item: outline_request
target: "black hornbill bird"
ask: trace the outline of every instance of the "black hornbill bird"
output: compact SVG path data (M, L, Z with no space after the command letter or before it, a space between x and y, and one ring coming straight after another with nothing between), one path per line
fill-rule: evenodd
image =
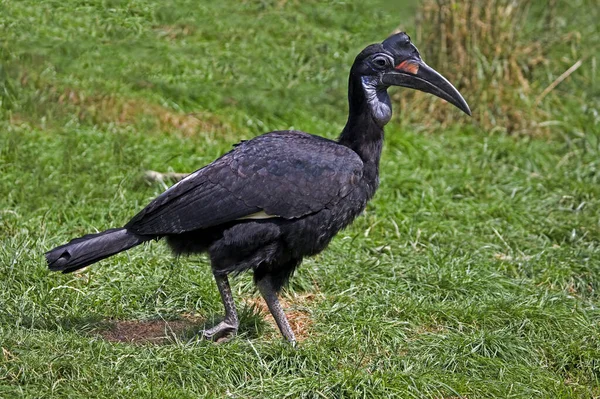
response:
M396 33L381 43L368 46L356 57L349 75L349 116L339 139L334 141L299 131L274 131L237 144L231 151L181 180L155 199L122 227L75 239L44 254L50 269L69 273L147 241L164 237L175 254L209 253L213 273L225 308L225 319L214 327L202 332L205 338L216 340L236 334L239 323L228 279L228 274L252 270L255 282L283 336L293 343L295 338L276 295L304 258L321 252L338 232L352 222L364 209L378 187L379 162L384 138L384 126L391 120L392 110L387 90L391 86L408 87L436 95L470 115L470 109L460 93L442 76L422 61L419 53L406 33Z

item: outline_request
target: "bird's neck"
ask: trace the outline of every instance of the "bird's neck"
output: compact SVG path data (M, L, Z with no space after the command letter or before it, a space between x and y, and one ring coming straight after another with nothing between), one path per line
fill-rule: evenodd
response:
M388 122L391 115L391 109L387 95L387 91L377 91L358 77L351 74L349 84L349 113L348 120L338 140L339 143L350 148L358 154L364 163L363 175L372 188L371 196L378 186L379 164L384 137L383 126Z

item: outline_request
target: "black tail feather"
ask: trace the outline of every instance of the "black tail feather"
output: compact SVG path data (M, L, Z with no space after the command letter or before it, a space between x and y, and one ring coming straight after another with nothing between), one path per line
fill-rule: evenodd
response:
M117 229L111 229L100 233L87 235L73 240L66 244L55 248L45 254L49 269L53 271L61 271L64 273L72 272L140 244L153 238L148 236L139 235L122 228Z

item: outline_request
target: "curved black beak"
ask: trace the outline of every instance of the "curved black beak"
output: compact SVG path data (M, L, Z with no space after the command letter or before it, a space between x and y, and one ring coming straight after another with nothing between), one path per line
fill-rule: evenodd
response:
M471 117L470 108L458 90L446 79L439 73L419 59L412 59L401 62L393 71L385 73L382 78L382 82L387 85L394 86L401 86L410 88L433 94L445 100L454 105Z

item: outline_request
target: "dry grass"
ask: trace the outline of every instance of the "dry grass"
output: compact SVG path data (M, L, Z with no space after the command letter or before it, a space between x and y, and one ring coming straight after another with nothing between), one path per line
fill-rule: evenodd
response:
M138 97L127 97L116 94L106 94L88 93L82 90L73 88L59 88L40 79L32 82L25 73L16 84L17 88L21 90L29 86L34 87L38 93L33 112L30 108L26 112L12 111L8 114L8 119L12 125L28 124L40 127L40 119L46 122L61 121L63 117L74 116L80 121L97 125L113 124L122 126L142 123L145 131L176 132L184 136L193 136L200 133L221 133L231 131L231 126L220 118L208 112L183 113Z
M568 39L559 35L531 39L525 26L533 1L489 0L460 2L456 0L424 0L416 18L415 42L421 44L421 50L424 60L448 77L465 96L472 108L474 122L486 131L499 131L515 134L539 134L545 132L542 123L549 115L541 108L536 100L548 85L535 80L534 73L535 69L550 62L545 50L552 47L550 42ZM426 127L449 126L464 118L450 107L439 107L428 95L407 91L395 96L395 101L400 104L404 119L411 123L412 116ZM549 30L554 22L555 0L548 3L547 19L543 22Z
M317 295L313 293L308 293L301 295L296 294L286 296L284 295L280 297L280 302L285 311L287 317L291 327L296 337L297 341L302 342L311 335L311 330L313 322L308 309L311 303L318 299ZM273 334L279 334L278 328L263 298L256 297L247 301L250 306L260 311L264 318L272 327Z
M191 35L195 33L197 29L193 26L188 24L178 24L176 25L164 25L156 27L155 30L159 36L166 38L170 40L177 40Z
M174 111L162 106L140 99L126 99L113 95L87 95L77 90L67 89L58 95L58 103L76 107L79 111L78 116L80 120L92 120L98 123L132 124L141 119L151 119L161 131L168 131L177 130L187 137L201 132L212 132L221 130L225 128L225 124L214 116L204 113L192 113L188 114Z

